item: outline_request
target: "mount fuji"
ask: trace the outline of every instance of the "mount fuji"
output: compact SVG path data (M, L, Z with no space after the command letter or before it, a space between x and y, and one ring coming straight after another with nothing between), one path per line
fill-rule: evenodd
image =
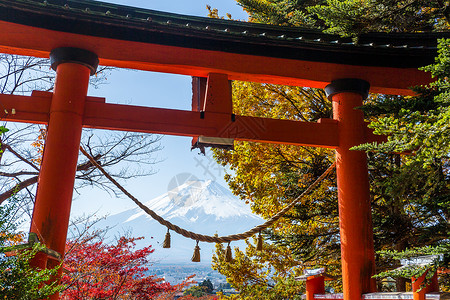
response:
M240 233L248 230L255 226L264 222L262 218L252 213L250 207L234 195L230 191L214 181L191 180L173 188L166 193L145 203L144 204L168 221L185 229L199 234L212 235L217 234L221 236L226 235ZM171 248L165 250L162 246L167 229L154 220L138 207L136 207L108 217L98 225L103 228L108 227L118 232L130 231L133 236L146 238L137 242L137 247L151 245L155 251L151 256L153 260L166 264L179 263L190 263L196 242L171 231ZM210 264L215 244L199 243L201 250L201 262ZM237 246L242 249L245 247L245 242L232 242L231 246Z

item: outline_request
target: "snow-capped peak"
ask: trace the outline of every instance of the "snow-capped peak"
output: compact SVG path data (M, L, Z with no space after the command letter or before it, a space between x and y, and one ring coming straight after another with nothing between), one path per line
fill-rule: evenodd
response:
M243 216L249 216L254 217L251 212L250 208L235 196L231 192L214 181L208 180L205 181L197 180L195 181L187 181L181 185L172 189L166 193L145 203L145 205L160 215L169 220L175 218L182 218L186 220L197 220L202 216L218 219ZM146 214L138 209L133 209L136 213L130 216L127 221L129 221Z
M217 234L221 235L237 234L248 230L265 221L252 213L250 207L234 195L230 191L214 181L189 180L184 182L180 185L172 188L166 193L158 197L144 203L148 207L165 219L185 229L202 234L211 235ZM131 229L133 235L148 237L159 236L158 240L163 240L166 229L154 220L139 208L134 208L108 217L103 226L114 227L118 229ZM172 261L177 260L188 261L192 253L192 241L186 239L179 235L172 235L174 249L163 249L154 255L164 257ZM212 253L214 244L202 244L202 251ZM206 260L211 260L210 255L206 255ZM236 242L236 245L244 244Z

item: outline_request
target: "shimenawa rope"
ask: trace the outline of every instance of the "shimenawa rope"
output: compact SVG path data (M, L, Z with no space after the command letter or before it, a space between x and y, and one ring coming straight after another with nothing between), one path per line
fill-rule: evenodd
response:
M278 213L264 223L253 228L243 233L225 236L211 236L199 234L186 230L166 220L142 203L132 195L103 169L95 159L80 146L80 150L89 160L109 180L138 206L154 219L164 226L187 238L197 241L212 243L228 243L232 241L242 240L250 237L269 227L284 215L297 203L314 188L335 168L335 162L300 195Z

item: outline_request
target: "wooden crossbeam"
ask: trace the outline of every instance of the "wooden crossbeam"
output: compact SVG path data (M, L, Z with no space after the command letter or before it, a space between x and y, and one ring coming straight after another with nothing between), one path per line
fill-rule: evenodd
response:
M104 98L87 97L85 107L83 126L90 128L162 134L184 136L201 136L228 138L246 141L275 143L332 148L338 147L337 121L329 119L321 119L318 123L263 118L244 116L233 116L225 113L207 112L203 114L199 112L169 109L113 104L104 103ZM8 121L44 124L48 122L52 93L44 92L35 92L30 96L0 95L0 119ZM382 141L383 137L373 135L371 130L366 127L366 138L364 142Z

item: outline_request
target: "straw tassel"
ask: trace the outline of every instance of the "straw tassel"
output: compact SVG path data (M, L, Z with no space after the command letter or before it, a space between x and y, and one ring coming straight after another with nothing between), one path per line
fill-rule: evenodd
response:
M229 241L227 248L226 247L225 257L225 261L228 262L232 262L233 258L232 255L232 251L230 246L230 242Z
M193 262L200 262L200 247L198 245L199 241L197 239L197 245L195 246L194 253L191 260Z
M169 229L168 227L163 244L163 248L171 248L171 236L169 230Z
M263 238L261 234L261 233L260 231L258 237L257 241L257 245L256 250L258 251L262 251L263 249Z

